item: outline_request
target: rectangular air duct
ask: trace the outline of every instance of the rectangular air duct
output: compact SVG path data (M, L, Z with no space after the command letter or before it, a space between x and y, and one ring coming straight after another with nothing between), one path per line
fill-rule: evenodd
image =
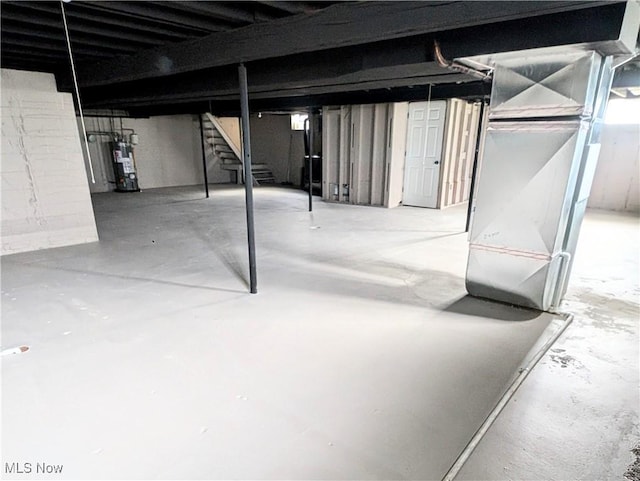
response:
M597 156L599 131L611 80L611 58L604 59L593 51L569 51L563 54L540 51L528 51L493 57L494 83L482 166L479 175L474 218L471 233L466 285L470 294L518 305L545 310L556 307L565 291Z

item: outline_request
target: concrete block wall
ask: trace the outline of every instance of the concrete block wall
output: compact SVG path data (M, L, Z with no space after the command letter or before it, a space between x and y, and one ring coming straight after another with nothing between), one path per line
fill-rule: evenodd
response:
M588 203L589 207L602 209L640 213L640 124L605 124L602 133L600 154Z
M1 98L0 109L2 134L0 171L1 175L1 255L96 241L98 238L72 98L70 94L57 92L54 76L49 74L3 69L0 74L1 84Z
M139 137L139 144L133 147L139 185L141 189L202 184L203 180L201 142L197 115L177 115L175 116L156 116L148 118L122 118L122 128L134 129ZM99 137L97 143L90 143L89 147L96 177L96 183L90 185L91 192L106 192L114 189L112 163L112 155L108 137ZM88 131L105 131L120 130L120 119L112 119L101 117L85 118L85 123Z

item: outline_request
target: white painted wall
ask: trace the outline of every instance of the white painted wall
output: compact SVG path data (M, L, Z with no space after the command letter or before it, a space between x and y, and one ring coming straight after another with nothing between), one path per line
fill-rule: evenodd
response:
M296 187L300 185L301 170L304 164L304 131L291 131L290 115L277 115L263 114L260 119L256 115L252 115L250 121L252 160L254 164L263 163L271 168L277 183L290 181Z
M602 133L600 154L588 204L589 207L611 210L635 212L640 212L640 124L605 124Z
M54 76L50 74L2 69L0 77L2 83L0 110L2 130L2 151L0 167L2 191L1 196L1 244L0 255L98 241L98 236L86 176L72 98L70 94L57 92Z
M186 115L160 116L139 119L127 118L122 120L124 128L134 129L139 137L139 144L133 148L140 189L200 184L203 183L201 141L197 116ZM98 142L89 144L92 161L96 177L96 184L90 184L91 192L105 192L114 189L114 179L111 161L111 154L108 137L100 137ZM110 118L93 117L84 119L88 131L113 131ZM120 119L113 119L117 131L120 127Z

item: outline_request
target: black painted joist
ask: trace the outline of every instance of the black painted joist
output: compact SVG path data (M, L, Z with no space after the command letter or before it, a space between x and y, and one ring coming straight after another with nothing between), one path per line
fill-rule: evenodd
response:
M42 26L37 30L26 27L17 22L8 21L3 19L1 29L3 37L7 34L19 35L27 39L37 38L56 42L65 40L64 30L60 29L44 27ZM84 46L107 47L118 50L124 53L132 53L141 47L137 44L128 40L124 40L117 37L104 37L94 34L88 34L73 32L73 42L78 42Z
M281 58L248 63L250 75L249 91L252 98L259 98L319 94L343 90L347 91L461 81L470 81L469 77L438 66L432 59L433 40L427 37L407 39L400 39L355 47L336 49L310 54L302 54ZM119 85L83 89L83 100L88 105L108 105L114 101L138 105L152 102L192 99L203 97L219 99L237 97L238 93L234 66L184 74L129 83L123 88Z
M326 105L339 105L364 104L426 100L429 96L429 87L415 87L413 88L381 89L365 91L347 92L309 96L282 98L255 99L250 100L251 112L268 111L292 111L305 110L310 106L314 108L320 108ZM197 101L129 108L130 117L148 117L154 115L169 115L211 112L220 116L239 116L238 104L237 100L202 100ZM454 98L459 98L471 100L488 99L491 90L491 86L478 80L469 83L455 84L441 84L433 86L431 90L431 100Z
M604 2L587 1L560 1L507 2L501 1L477 2L347 2L333 5L312 15L297 15L265 23L260 23L231 31L212 34L202 38L138 53L130 57L128 61L105 61L95 64L79 66L79 80L82 87L94 86L171 75L214 67L346 46L443 31L477 25L482 25L539 15L598 6Z
M202 30L195 30L187 26L181 28L165 26L151 20L112 14L108 15L101 13L104 9L99 2L72 2L65 5L65 12L68 19L70 31L77 29L82 30L85 25L101 26L105 29L113 29L114 33L123 30L129 33L137 32L155 38L178 41L186 38L194 33L202 34ZM27 1L15 2L2 1L2 17L24 20L31 23L35 22L61 26L62 19L59 2L33 2Z
M170 8L170 3L166 2L138 2L116 1L101 1L92 3L93 7L102 9L106 12L110 12L118 16L127 16L136 19L146 19L171 28L178 27L187 27L191 29L206 32L225 30L229 28L228 22L205 16L192 12L182 12Z
M278 17L247 10L247 7L253 7L256 2L245 2L236 6L232 6L226 5L221 2L205 1L175 1L164 3L167 7L172 9L199 14L207 18L213 18L225 21L238 26L254 23L257 19L262 20L267 20Z
M249 86L251 97L256 99L294 97L380 89L454 82L468 82L471 78L440 67L433 61L433 45L436 35L419 35L361 45L345 47L252 62L246 65L251 73ZM575 43L588 38L594 41L606 40L619 26L620 15L624 12L624 4L610 4L598 9L588 9L503 22L498 26L479 26L438 33L437 38L447 58L491 52L551 46L562 42ZM235 65L131 82L125 86L117 84L83 89L83 97L87 105L97 107L116 105L140 106L179 102L188 102L203 98L219 101L234 98L238 95L235 79Z
M13 32L9 29L2 29L2 47L11 46L31 48L35 50L63 52L68 55L67 45L64 36L55 39L49 38L45 41L34 39L32 37ZM107 43L103 44L96 42L92 42L73 47L74 53L81 55L84 54L93 55L99 57L101 56L121 54L134 51L128 47L123 47Z
M265 85L251 89L251 99L256 100L321 95L339 93L347 93L362 90L371 90L404 87L421 86L429 84L440 84L460 82L469 82L471 78L456 72L442 71L437 75L429 75L397 78L391 72L381 78L366 80L360 79L356 81L330 83L325 79L326 83L304 86L298 86L286 83ZM167 103L196 101L202 98L207 98L216 101L230 100L237 101L238 93L236 89L230 88L223 89L211 89L200 91L189 91L179 94L166 91L162 94L131 96L116 95L110 98L102 96L85 100L85 105L92 108L107 108L113 105L124 105L131 107L153 105Z
M166 41L166 38L156 40L147 34L143 33L139 30L135 31L116 27L97 21L83 19L82 25L77 21L70 19L74 16L67 12L70 34L73 36L79 33L88 35L120 40L121 41L134 42L145 47L156 46L162 43L160 40ZM3 3L2 12L2 18L3 24L8 21L12 23L21 25L28 29L32 29L33 16L24 12L12 10ZM51 15L37 15L37 21L40 28L46 27L52 30L63 31L60 15L52 13Z

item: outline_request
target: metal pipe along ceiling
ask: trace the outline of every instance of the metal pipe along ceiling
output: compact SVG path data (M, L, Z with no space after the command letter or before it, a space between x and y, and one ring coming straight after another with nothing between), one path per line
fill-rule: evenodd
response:
M443 55L438 41L434 39L434 46L433 48L434 56L437 62L441 67L469 75L484 81L491 81L491 75L456 62L447 60Z

